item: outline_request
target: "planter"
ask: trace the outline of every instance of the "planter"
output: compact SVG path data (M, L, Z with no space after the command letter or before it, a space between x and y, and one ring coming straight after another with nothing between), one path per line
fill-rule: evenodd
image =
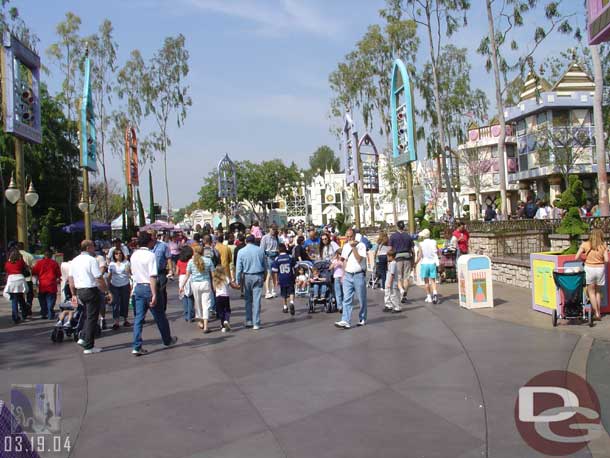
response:
M574 260L574 255L563 255L556 252L543 252L530 254L530 261L532 280L532 308L537 311L550 314L555 310L562 299L561 293L556 287L553 278L553 270L561 269L573 267L582 268L583 262ZM610 313L610 307L608 304L608 289L609 283L608 274L610 266L606 265L606 285L600 288L601 292L601 313Z

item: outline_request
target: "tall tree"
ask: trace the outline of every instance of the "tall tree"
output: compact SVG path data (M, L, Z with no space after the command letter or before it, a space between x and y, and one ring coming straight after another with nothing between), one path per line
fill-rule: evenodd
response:
M149 175L148 173L149 181L149 201L150 199L149 208L149 214L150 224L154 223L156 219L155 208L154 195L153 186L152 173L150 169L149 170Z
M103 181L104 185L103 214L105 222L109 219L109 211L110 199L107 172L106 146L112 119L109 112L115 88L115 75L117 68L117 51L118 45L113 37L113 27L110 20L105 19L100 26L97 34L88 37L84 40L87 45L92 63L91 73L92 77L92 93L96 116L97 150L97 158L102 170Z
M509 71L518 69L522 74L527 65L531 65L533 55L540 45L553 31L557 30L562 33L568 33L574 31L568 20L573 14L563 15L559 10L560 1L549 0L545 2L544 7L545 16L548 22L535 28L533 45L527 52L520 56L514 64L510 65L500 52L500 48L509 41L511 50L515 51L519 48L517 40L510 40L510 33L524 25L524 15L537 7L540 2L536 0L504 0L497 5L499 16L499 21L497 25L494 15L494 0L485 0L488 23L488 34L482 39L477 51L481 54L487 56L486 67L488 72L493 70L495 87L496 107L501 130L498 139L499 172L501 195L501 213L505 218L507 214L505 152L506 122L504 114L505 105L502 95L507 84ZM581 32L577 30L575 35L579 36Z
M593 63L595 87L593 115L594 113L595 142L596 160L597 158L598 191L600 211L601 216L609 216L610 212L608 199L607 162L605 150L605 146L602 103L603 93L603 75L601 59L598 45L594 45L590 47Z
M444 171L448 200L448 206L454 211L451 179L449 175L446 153L446 138L445 115L441 102L441 90L439 74L440 53L443 46L443 40L451 37L458 29L461 23L466 24L466 13L470 5L469 0L387 0L388 8L393 11L405 11L418 25L423 27L427 37L430 62L432 73L432 86L435 98L435 110L437 114L437 127L439 152L444 158Z
M341 169L339 157L336 156L334 151L327 145L322 145L309 157L309 166L308 175L312 176L320 170L324 171L329 170L333 171L334 173L338 173Z
M79 35L81 18L71 12L67 12L64 20L56 26L56 32L59 40L47 48L47 54L56 64L63 78L60 92L57 97L64 109L69 126L68 134L71 141L77 143L78 124L76 114L76 105L80 76L79 67L84 55L83 41ZM79 153L67 156L66 167L70 168L75 164L80 164ZM70 199L68 205L70 222L72 222L72 203ZM73 179L72 174L68 174L69 180ZM70 180L69 187L72 188L73 184ZM68 198L72 199L71 194Z
M170 120L170 116L175 115L177 124L180 128L186 118L188 107L193 104L188 93L189 88L185 81L189 71L188 61L189 53L185 47L185 36L180 34L175 37L166 37L163 46L152 58L147 68L148 77L143 80L142 92L146 114L151 114L159 130L153 134L152 140L155 150L161 153L163 160L167 208L168 216L172 215L171 210L167 162L167 152L171 142L168 130L168 124Z
M146 225L145 218L145 214L143 204L142 202L139 187L136 192L137 194L137 200L138 222L138 226L142 227Z

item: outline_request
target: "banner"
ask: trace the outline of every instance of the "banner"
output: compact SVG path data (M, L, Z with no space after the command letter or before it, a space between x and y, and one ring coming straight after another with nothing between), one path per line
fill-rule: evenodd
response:
M137 139L135 129L130 126L126 128L125 135L125 147L126 181L128 186L132 185L135 186L139 186L139 167L138 160Z

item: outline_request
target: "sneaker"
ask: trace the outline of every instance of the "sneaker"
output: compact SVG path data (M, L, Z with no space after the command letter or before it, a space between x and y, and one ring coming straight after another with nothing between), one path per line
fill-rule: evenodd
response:
M83 339L78 339L77 344L81 346L85 345L85 340Z
M293 317L295 314L295 308L294 303L290 303L290 313Z
M253 326L253 322L251 321L246 321L245 323L245 327L251 327Z
M396 309L391 309L391 312L394 313L401 313L402 310L399 308L394 308Z
M432 302L432 300L431 296L428 295L425 299L425 302L430 303Z
M223 326L223 332L227 332L231 330L230 323L228 321L224 321Z
M277 297L277 293L273 290L272 292L271 290L271 294L273 298L276 298Z
M126 327L130 327L133 325L128 321L124 321L123 326Z
M148 353L148 351L142 348L138 349L133 349L132 351L132 355L137 356L141 356L147 353Z
M406 295L402 295L404 296L401 299L401 303L405 304L407 303L407 299Z
M256 331L256 330L260 330L261 329L260 325L254 325L252 329Z
M349 323L345 321L341 320L342 321L335 322L334 325L339 328L345 329L349 329L351 327Z
M83 354L92 354L101 352L103 350L100 348L94 347L92 348L83 350Z
M266 292L265 299L269 299L273 298L273 294L272 294L268 292L267 294Z
M383 311L384 312L391 312L393 309L390 307L384 306Z
M366 321L364 320L360 320L357 325L358 326L364 326L366 325Z
M224 328L221 328L221 333L226 333L227 332L226 328L222 327Z
M432 298L432 302L435 304L439 303L438 302L438 295L436 294L434 294Z
M289 310L287 305L284 305L283 308L283 313L288 313Z
M121 326L117 323L114 323L111 329L114 330L118 330L120 327Z
M167 344L163 344L164 349L165 348L168 348L176 344L177 340L178 340L177 336L173 336L170 338L170 342Z

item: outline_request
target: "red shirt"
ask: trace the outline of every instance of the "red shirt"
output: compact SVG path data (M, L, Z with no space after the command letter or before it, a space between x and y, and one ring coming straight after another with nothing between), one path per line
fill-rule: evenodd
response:
M456 230L453 232L453 236L457 237L458 243L457 241L459 251L463 254L469 253L468 252L468 247L469 235L468 231L464 229L463 231Z
M57 262L52 259L44 258L38 261L37 261L32 270L32 274L38 277L39 285L39 293L57 293L57 285L58 281L61 277L61 271Z
M9 261L8 260L5 264L5 271L7 275L16 274L21 274L23 273L23 269L26 267L25 262L21 259L20 259L15 262L14 263Z
M186 274L187 262L180 260L178 260L176 264L177 265L178 275L184 275Z

